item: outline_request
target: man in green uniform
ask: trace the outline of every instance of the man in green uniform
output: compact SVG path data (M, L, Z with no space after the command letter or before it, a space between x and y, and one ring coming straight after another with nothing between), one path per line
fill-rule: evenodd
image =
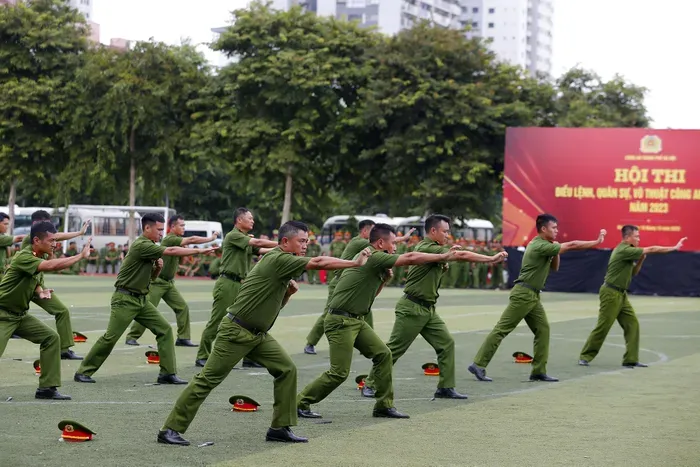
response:
M330 369L325 372L304 388L298 396L298 415L305 418L321 418L319 414L311 411L310 406L323 400L347 379L352 364L353 349L357 348L366 358L372 359L375 389L377 399L373 412L373 417L408 418L408 416L397 411L393 404L392 357L389 349L364 320L372 305L375 298L382 289L389 276L389 271L392 267L444 262L452 259L455 253L451 251L439 254L413 252L402 255L394 255L396 234L394 228L387 224L377 224L371 229L369 238L371 255L363 267L343 272L335 288L324 323L324 329L330 345Z
M455 391L455 352L454 340L441 317L436 313L435 306L439 296L438 291L448 263L426 263L409 268L403 297L399 299L395 309L395 320L390 339L387 345L392 355L392 366L408 349L419 334L433 347L436 352L440 371L438 385L434 397L439 398L466 399L468 397ZM436 214L426 218L425 223L426 238L417 244L415 252L440 255L449 252L450 217ZM494 257L485 256L467 251L459 251L454 248L454 260L449 267L456 267L462 262L489 263L500 261L508 255L504 252ZM361 394L366 397L375 397L374 384L377 366L375 366L366 380Z
M555 242L558 232L558 221L553 215L541 214L536 219L537 236L528 244L523 258L520 273L510 294L508 305L494 328L484 341L473 362L467 369L480 381L493 381L486 374L485 369L498 349L502 340L516 328L523 318L534 335L534 355L530 381L554 382L559 380L546 374L546 369L549 349L550 329L545 311L540 300L540 293L544 286L550 270L558 271L559 267L560 255L568 251L590 249L595 247L603 242L606 232L603 228L595 241L572 241L561 244Z
M106 245L107 247L104 257L104 273L115 274L117 273L117 266L120 264L122 252L116 248L114 242L111 242Z
M600 305L597 324L584 345L579 358L579 365L586 366L597 356L609 331L616 319L623 330L626 348L622 363L623 367L632 368L649 366L639 361L640 334L639 323L633 308L629 301L627 292L633 276L638 274L647 254L663 254L680 250L687 237L682 238L674 247L651 246L643 248L639 248L640 234L638 227L633 225L626 225L621 228L622 241L613 251L610 257L604 282L599 291Z
M33 296L31 301L37 305L55 318L56 329L60 338L61 359L72 360L82 360L82 358L74 353L70 348L75 345L74 341L69 309L65 306L56 294L53 293L45 299L39 299ZM83 224L80 232L58 232L53 236L56 242L72 239L85 234L90 224L90 220L86 220ZM47 211L39 210L32 213L31 217L32 225L43 222L51 222L51 216ZM22 242L21 249L31 249L32 239L27 235ZM40 287L44 288L44 276L42 272L39 276ZM47 255L44 259L48 259Z
M334 240L330 243L330 254L332 257L339 258L341 257L343 252L346 247L346 243L343 239L343 235L341 231L336 231L334 236Z
M309 235L309 243L306 252L306 256L312 258L317 257L321 255L321 247L316 241L316 237L313 235ZM309 270L307 273L309 284L321 284L319 276L318 270Z
M316 355L315 347L318 343L324 334L324 323L330 301L342 271L336 271L328 285L328 297L322 314L317 320L307 337L307 344L304 349L304 353L312 355ZM351 260L364 249L370 246L369 240L370 232L376 223L368 218L358 223L359 234L350 240L343 251L340 259ZM396 237L397 248L403 246L403 242L409 240L412 234L415 229L411 229L405 236ZM373 327L373 319L371 309L365 317L365 322L371 327Z
M213 289L213 303L211 315L203 331L195 361L196 366L203 367L211 352L212 347L219 325L226 314L226 309L235 302L243 281L251 269L253 255L263 255L278 245L274 241L253 238L247 233L254 228L254 217L251 211L244 207L238 207L234 213L234 229L225 236L222 245L223 254L218 278ZM254 362L244 359L243 367L260 367Z
M31 247L23 249L14 256L9 268L0 283L0 357L4 352L8 341L13 334L40 345L40 356L41 374L39 378L39 385L34 397L38 399L71 400L70 396L60 394L57 389L61 384L60 339L57 333L28 312L30 300L48 300L53 290L41 288L40 277L41 272L57 271L71 266L87 255L91 239L88 240L81 254L73 257L49 260L42 259L51 253L55 245L56 228L49 222L34 223L28 237L32 239Z
M109 355L119 339L132 321L139 322L156 335L160 360L160 373L157 379L158 384L187 384L176 375L176 363L173 334L171 326L147 298L151 281L158 277L163 267L162 256L189 256L197 254L207 254L216 250L217 246L198 250L174 246L168 247L155 244L161 239L165 221L162 215L154 213L147 213L141 219L143 233L131 244L118 275L111 301L111 312L106 332L97 340L74 375L75 382L90 383L96 382L91 377L102 365Z
M175 346L197 347L190 341L190 315L187 303L175 286L174 279L180 257L172 256L166 256L163 260L163 267L158 277L152 281L148 296L148 300L157 308L162 298L175 313L177 325L177 338L175 342ZM194 236L183 238L185 227L184 217L180 215L173 215L168 222L168 233L161 243L162 247L182 247L212 242L219 236L219 232L215 232L209 237ZM147 329L141 324L134 320L126 338L126 345L139 345L137 341Z
M92 247L90 251L89 255L87 259L87 263L86 272L90 273L94 273L99 272L98 267L99 267L100 257L98 251L93 248Z
M10 222L9 215L3 212L0 212L0 277L2 276L8 263L8 248L11 247L14 243L21 242L25 237L25 235L11 236L7 234Z
M299 221L289 221L279 229L279 246L263 256L245 279L233 305L228 308L226 317L222 319L210 357L201 372L196 375L179 397L157 438L158 442L167 444L190 445L181 436L189 427L199 408L211 391L223 381L241 358L247 355L264 366L274 378L273 420L266 436L267 441L294 442L304 442L309 441L292 433L290 427L296 425L295 397L297 382L297 368L287 353L269 333L280 312L297 288L293 279L312 269L341 269L358 267L365 263L369 254L368 250L361 253L355 261L348 261L325 256L310 258L304 256L308 240L308 227Z

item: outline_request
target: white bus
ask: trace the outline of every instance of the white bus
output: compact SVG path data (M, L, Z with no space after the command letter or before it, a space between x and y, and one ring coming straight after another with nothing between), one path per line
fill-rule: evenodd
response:
M467 240L490 241L494 239L494 225L490 221L482 219L466 219L454 218L452 222L451 233L454 238L466 238ZM425 217L413 216L415 217L403 218L397 224L397 231L403 234L407 233L411 228L416 228L414 234L423 237L425 234L424 223Z

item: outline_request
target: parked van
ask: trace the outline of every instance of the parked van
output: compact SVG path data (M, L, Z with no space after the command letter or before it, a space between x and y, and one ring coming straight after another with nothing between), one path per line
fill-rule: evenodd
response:
M219 222L196 220L189 220L185 219L185 230L184 237L198 236L201 237L210 237L215 232L219 232L219 236L215 241L198 245L200 247L207 247L213 245L222 246L222 224Z
M61 231L70 232L80 231L84 222L90 220L91 224L84 236L71 240L76 242L79 248L88 237L93 236L92 245L95 249L100 249L112 242L116 245L126 245L129 241L128 229L129 217L129 212L115 209L104 209L76 208L70 207L65 214L64 223L66 227ZM141 217L140 213L134 213L135 234L137 236L141 234ZM67 247L68 242L64 242L64 251Z

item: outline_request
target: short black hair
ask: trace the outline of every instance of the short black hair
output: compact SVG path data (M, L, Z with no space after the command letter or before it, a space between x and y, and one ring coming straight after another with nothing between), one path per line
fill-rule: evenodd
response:
M180 220L183 220L184 222L184 218L182 215L176 214L172 216L171 216L168 221L168 226L170 227L172 226Z
M558 221L553 215L549 214L541 214L537 216L536 221L536 227L538 235L541 232L542 228L547 226L550 222L554 222L557 223Z
M141 219L142 229L149 225L154 225L157 223L165 223L165 220L162 214L156 213L145 213Z
M4 212L0 212L0 222L4 221L5 219L9 219L9 215L8 214Z
M380 238L384 238L388 237L391 233L396 234L396 230L389 224L380 223L376 224L370 232L369 241L371 245L380 239Z
M365 219L365 220L360 221L358 227L360 231L364 229L364 228L368 226L373 226L377 224L373 221L369 219Z
M47 211L43 210L38 210L34 212L33 212L31 216L31 221L34 222L50 221L51 220L51 216Z
M280 243L283 238L292 238L298 235L299 231L308 232L308 228L306 224L302 222L298 221L288 221L280 227L278 235Z
M234 212L234 223L238 221L238 218L247 213L251 211L248 208L244 207L238 207Z
M434 214L427 217L424 224L425 234L427 235L433 227L437 227L441 222L447 222L448 226L452 223L450 217L443 215L438 214Z
M629 225L625 225L621 228L621 232L622 238L625 238L639 230L638 226L627 224Z
M49 234L55 234L57 231L55 227L51 222L42 221L36 223L31 226L30 233L30 238L33 244L33 238L37 237L42 240Z

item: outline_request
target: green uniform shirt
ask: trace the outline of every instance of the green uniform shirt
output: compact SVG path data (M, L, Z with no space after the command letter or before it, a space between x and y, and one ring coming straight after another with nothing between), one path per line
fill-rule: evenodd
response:
M29 304L34 295L36 287L40 279L39 277L38 266L44 260L34 255L31 250L23 249L14 256L9 268L4 275L0 284L0 309L13 313L21 315L25 315L29 308Z
M358 236L352 238L347 244L340 257L340 259L349 260L353 260L361 251L370 246L370 244L368 240L358 235ZM333 280L337 281L344 270L339 270L333 271Z
M516 283L523 282L539 290L543 289L550 270L552 258L559 254L561 248L560 244L556 244L543 239L537 235L528 245L522 260L520 273Z
M335 240L331 242L330 247L330 252L332 257L340 258L346 247L346 243L341 240Z
M387 270L392 268L400 255L386 253L370 247L372 252L364 266L346 269L338 280L337 284L329 305L329 309L338 309L352 314L364 316L370 311L373 302L380 287L386 278Z
M234 304L227 308L227 312L231 313L247 324L262 331L268 331L277 318L290 281L300 276L304 271L311 258L298 256L283 251L278 247L266 254L261 258L243 282Z
M22 241L21 245L21 249L30 248L31 248L32 241L31 236L30 234L27 234Z
M310 242L307 246L306 256L309 257L316 257L320 256L322 250L320 245L316 243L312 244Z
M172 256L167 256L163 258L163 268L159 276L162 279L169 281L174 279L179 263L180 257ZM177 247L181 246L183 238L173 234L168 234L161 242L161 246L166 247Z
M115 287L125 289L134 293L145 295L148 293L151 277L156 261L161 258L166 247L158 245L144 236L139 236L131 245L118 274Z
M631 281L635 262L639 260L643 254L643 249L636 247L624 242L622 242L614 249L610 257L604 281L607 283L618 287L627 290Z
M7 257L7 248L13 245L14 237L8 235L0 234L0 274L2 274L4 270Z
M251 269L253 255L259 255L259 248L250 246L251 237L236 228L235 228L225 236L222 245L222 253L220 273L230 275L234 275L240 277L241 279L245 278Z
M447 269L447 263L426 263L428 264L414 265L410 267L407 276L404 292L407 294L425 301L432 302L436 302L439 296L438 291L443 274ZM441 245L433 240L428 239L424 239L417 244L414 251L423 253L438 254L446 253L450 247L445 245Z

